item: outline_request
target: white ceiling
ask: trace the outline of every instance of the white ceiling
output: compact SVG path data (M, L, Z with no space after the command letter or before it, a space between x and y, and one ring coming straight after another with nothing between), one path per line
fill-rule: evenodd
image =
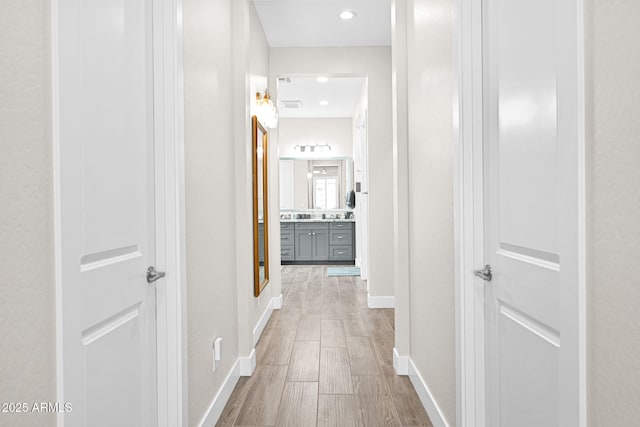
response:
M326 83L319 83L315 77L298 77L290 76L286 80L278 79L278 112L280 118L327 118L352 117L361 95L364 81L363 77L330 77ZM282 101L302 101L302 107L298 109L285 108ZM320 101L328 101L328 105L324 106L320 105Z
M270 47L334 47L357 46L391 46L391 0L254 0L255 5ZM358 15L350 21L340 20L339 13L347 9L355 11Z

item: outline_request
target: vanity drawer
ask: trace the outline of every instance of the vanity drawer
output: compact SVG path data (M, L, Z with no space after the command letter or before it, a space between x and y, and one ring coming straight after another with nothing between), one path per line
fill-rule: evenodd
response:
M284 261L294 261L295 259L295 253L294 246L292 245L282 245L281 248L281 260Z
M330 233L330 245L353 245L353 234L352 230L331 230Z
M354 260L353 253L353 246L330 246L330 261L347 260Z
M281 245L293 244L294 242L294 230L282 230L282 228L280 233L281 239Z
M329 227L328 223L324 222L298 222L295 226L296 231L297 230L309 230L313 229L322 230L327 230Z
M280 225L280 229L283 230L293 230L294 228L294 223L292 222L281 222Z
M329 226L330 230L353 230L353 222L331 222Z

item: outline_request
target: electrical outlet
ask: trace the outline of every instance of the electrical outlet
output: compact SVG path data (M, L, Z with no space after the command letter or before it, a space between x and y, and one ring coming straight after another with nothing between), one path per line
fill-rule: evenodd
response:
M212 368L214 373L215 372L220 362L222 354L221 352L222 350L221 346L222 342L222 337L218 337L214 340L213 347L213 363Z

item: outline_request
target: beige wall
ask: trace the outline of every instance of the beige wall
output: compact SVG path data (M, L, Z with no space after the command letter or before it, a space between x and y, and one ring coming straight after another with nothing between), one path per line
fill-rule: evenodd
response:
M407 45L408 173L409 258L410 296L398 301L397 311L410 310L410 358L422 376L449 425L456 425L455 358L454 250L453 217L453 167L452 116L453 106L452 9L455 3L450 0L407 0ZM398 132L398 145L403 132ZM398 95L398 102L403 102L403 97ZM403 68L399 61L397 69ZM400 116L397 121L403 126ZM402 60L401 53L396 61Z
M588 405L590 426L624 427L638 424L640 417L640 300L640 135L640 27L640 3L636 0L587 0L586 5L586 75L588 211L587 225L588 241Z
M331 145L331 152L327 153L327 157L353 157L353 143L352 118L290 118L288 119L280 119L278 129L279 153L281 157L300 157L300 154L294 151L294 146L298 144L327 144Z
M0 2L0 274L0 402L55 402L55 299L53 237L52 142L50 131L51 112L50 103L50 15L49 2L41 0L12 0ZM55 426L55 415L0 413L0 426Z
M271 70L270 77L271 86L275 87L276 76L290 74L339 74L367 76L369 89L376 95L370 98L368 115L369 169L369 267L369 287L371 296L394 296L393 276L393 209L392 164L391 51L390 47L352 47L350 48L272 48L270 59Z

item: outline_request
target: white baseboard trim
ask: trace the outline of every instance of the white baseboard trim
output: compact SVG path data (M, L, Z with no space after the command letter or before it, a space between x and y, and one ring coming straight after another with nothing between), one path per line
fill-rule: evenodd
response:
M273 297L272 301L273 309L276 310L282 309L283 303L283 295L281 294L277 297Z
M449 427L445 417L424 380L411 359L412 358L408 358L408 375L434 427Z
M273 298L267 306L264 312L258 321L253 330L253 347L255 347L258 342L267 323L270 318L273 311Z
M253 330L253 346L256 346L271 316L274 309L281 309L283 302L283 296L282 294L278 297L273 297L269 303L263 314L260 318Z
M215 427L215 426L225 407L239 379L238 371L241 360L238 358L231 370L225 379L220 389L212 401L207 411L198 425L200 427Z
M393 349L393 365L397 375L408 375L409 371L409 356L400 356L395 347Z
M368 293L367 301L368 307L373 309L382 308L395 308L394 296L372 296Z
M256 353L254 348L251 352L249 356L245 357L239 357L235 367L237 368L236 373L238 377L243 376L251 376L255 370L256 366Z

